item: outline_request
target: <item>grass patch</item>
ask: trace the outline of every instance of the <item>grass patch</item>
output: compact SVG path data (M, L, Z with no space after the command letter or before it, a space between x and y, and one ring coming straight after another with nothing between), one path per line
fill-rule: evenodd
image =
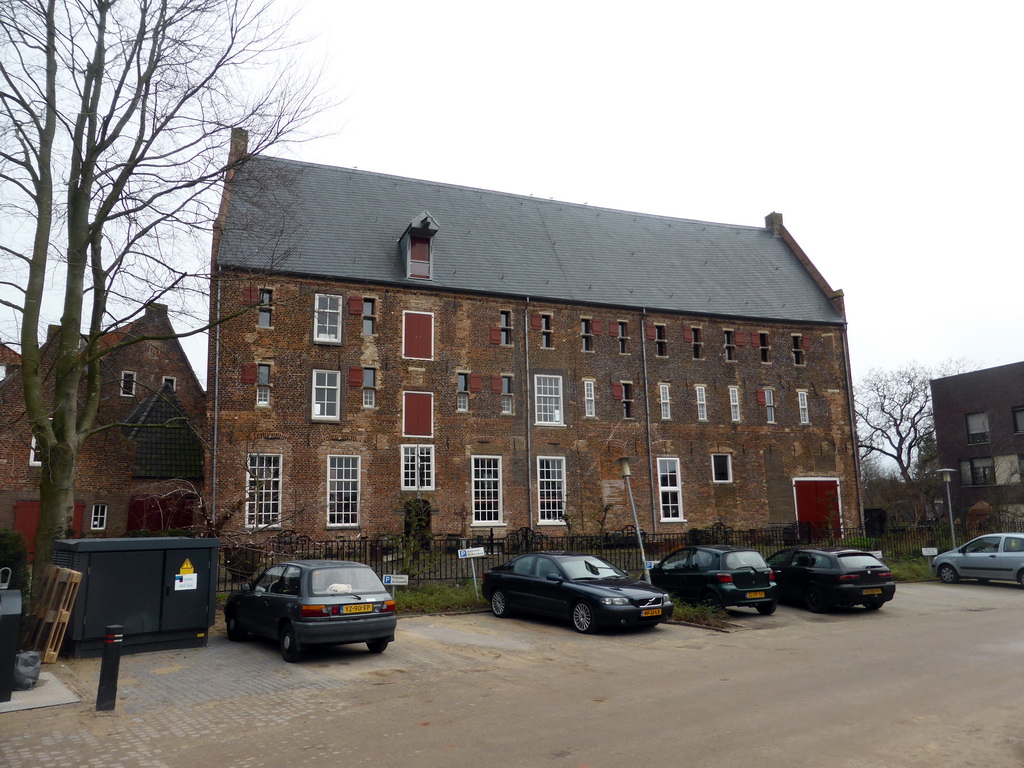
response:
M927 559L914 559L912 560L895 561L888 563L896 581L915 581L934 580L935 578Z
M477 598L471 583L460 583L458 584L429 584L413 588L397 587L395 591L396 608L399 614L440 613L480 609L488 606L482 597Z
M681 601L673 596L673 602L675 607L672 618L673 621L680 621L698 625L721 629L729 627L731 623L727 613L718 607L701 604L694 604Z

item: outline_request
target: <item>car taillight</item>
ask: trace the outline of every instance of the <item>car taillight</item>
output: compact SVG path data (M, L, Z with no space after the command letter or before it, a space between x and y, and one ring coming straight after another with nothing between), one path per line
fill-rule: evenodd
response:
M892 572L888 571L884 572L880 572L876 574L878 576L885 579L889 579L893 578L893 576Z
M381 609L381 613L392 612L396 612L396 606L394 600L388 600L383 603Z
M721 583L732 583L733 579L732 575L728 573L716 573L717 580Z
M768 574L768 578L770 581L774 581L776 577L774 571L775 570L769 569Z
M844 574L839 576L837 580L844 581L856 580L861 577L857 574Z
M306 604L300 606L300 615L305 618L314 618L329 615L329 610L327 606L323 605L304 605Z

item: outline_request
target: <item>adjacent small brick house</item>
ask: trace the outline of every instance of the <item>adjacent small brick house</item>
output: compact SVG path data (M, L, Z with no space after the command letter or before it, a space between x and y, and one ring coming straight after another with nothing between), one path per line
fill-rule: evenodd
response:
M856 447L852 429L850 372L842 293L831 289L773 212L763 228L717 224L592 207L261 156L250 160L227 182L213 249L212 319L222 323L210 337L208 499L236 514L231 525L249 531L288 529L322 540L401 532L410 498L428 505L434 535L499 535L525 527L551 534L613 531L633 522L620 460L628 456L640 527L649 532L678 532L719 522L741 529L805 521L821 525L860 524Z
M203 421L205 417L205 394L178 340L174 336L165 305L149 304L141 317L109 332L104 341L111 344L132 337L156 337L117 349L102 359L104 377L96 425L122 424L89 437L79 455L73 528L75 535L116 536L141 528L158 529L192 524L203 484ZM32 548L39 513L38 484L42 468L33 451L33 441L25 413L21 376L17 369L0 383L0 527L21 530ZM41 349L43 375L48 377L59 326L51 326L48 339Z
M960 517L966 517L972 508L979 513L997 512L1016 517L1024 515L1024 361L932 380L931 389L939 467L955 469L950 488L954 511Z

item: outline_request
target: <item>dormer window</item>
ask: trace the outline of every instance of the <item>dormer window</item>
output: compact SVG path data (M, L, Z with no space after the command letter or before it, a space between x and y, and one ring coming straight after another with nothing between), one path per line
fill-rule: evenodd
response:
M426 280L431 280L433 275L432 246L432 239L438 230L438 226L429 213L424 211L412 221L399 241L399 252L405 263L407 278Z

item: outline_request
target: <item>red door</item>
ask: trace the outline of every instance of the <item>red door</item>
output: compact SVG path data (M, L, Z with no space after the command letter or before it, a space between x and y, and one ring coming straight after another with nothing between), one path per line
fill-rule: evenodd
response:
M15 502L15 514L14 529L22 534L26 542L29 562L33 561L35 537L38 528L40 503L36 501ZM73 516L72 527L76 535L82 533L82 522L84 511L84 502L75 502Z
M825 530L842 528L839 493L839 480L831 478L817 478L815 479L794 479L794 490L796 503L797 521L810 527L810 534L814 536Z

